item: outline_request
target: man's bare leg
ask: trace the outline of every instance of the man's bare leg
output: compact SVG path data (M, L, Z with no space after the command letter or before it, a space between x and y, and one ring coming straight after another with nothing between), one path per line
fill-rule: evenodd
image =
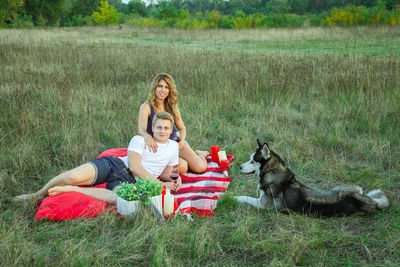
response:
M72 185L89 185L93 184L96 173L95 167L91 163L87 163L78 167L66 172L60 174L53 178L44 186L38 191L34 193L16 196L13 200L25 200L29 199L34 198L44 197L48 195L48 190L53 187L57 186Z
M56 186L49 189L48 192L49 196L55 195L66 192L77 192L82 193L110 204L116 204L116 200L117 198L116 194L112 191L107 189L101 188L92 188L82 187L70 185L65 185L67 186Z

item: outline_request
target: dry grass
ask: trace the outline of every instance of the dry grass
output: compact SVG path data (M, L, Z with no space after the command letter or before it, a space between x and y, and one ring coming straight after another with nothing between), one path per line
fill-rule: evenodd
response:
M100 27L74 28L66 28L61 30L57 28L49 30L31 29L26 30L0 31L0 37L7 44L17 47L52 47L56 46L71 47L119 47L124 48L147 47L173 47L183 49L206 49L229 50L234 53L240 50L245 50L262 52L271 51L300 54L308 53L315 54L335 54L395 56L399 57L400 45L400 31L398 27L384 26L378 26L343 28L338 27L330 28L317 28L309 27L303 28L263 29L229 30L195 30L189 31L173 29L134 28L127 26L121 29L117 27L104 29Z

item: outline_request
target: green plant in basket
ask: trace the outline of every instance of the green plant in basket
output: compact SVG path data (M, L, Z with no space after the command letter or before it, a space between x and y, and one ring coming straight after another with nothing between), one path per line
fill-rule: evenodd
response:
M132 201L139 200L139 194L134 184L130 183L124 182L117 188L116 193L119 197L123 199L128 201Z
M140 200L140 192L144 197L148 198L156 196L161 194L162 189L162 185L156 181L144 178L138 178L136 183L135 184L127 183L126 182L121 184L121 186L117 188L116 193L118 196L125 200L130 201Z

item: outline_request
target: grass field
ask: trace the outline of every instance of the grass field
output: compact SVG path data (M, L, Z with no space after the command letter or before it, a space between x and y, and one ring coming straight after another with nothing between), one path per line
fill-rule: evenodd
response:
M238 265L305 266L372 265L397 266L400 262L400 210L398 193L400 189L400 27L318 28L255 30L215 30L193 31L123 28L110 27L36 30L0 30L0 209L0 264L4 266L17 265L66 265L79 266L98 265L213 266ZM214 218L197 218L191 223L178 216L161 226L149 213L136 218L121 218L112 213L106 213L92 220L77 220L61 222L37 221L33 219L36 210L34 202L16 203L10 200L15 195L35 191L56 174L92 159L106 149L127 146L131 137L137 133L137 117L140 104L147 99L150 81L157 72L169 72L178 84L181 111L188 133L188 140L194 149L206 149L215 144L235 155L235 163L230 171L231 184L225 196L219 203ZM231 198L235 195L256 195L256 175L243 176L238 168L256 147L256 138L266 141L280 154L301 181L318 188L325 189L344 184L359 184L367 191L381 187L389 196L393 204L389 210L372 216L336 218L311 218L296 214L286 215L239 205Z

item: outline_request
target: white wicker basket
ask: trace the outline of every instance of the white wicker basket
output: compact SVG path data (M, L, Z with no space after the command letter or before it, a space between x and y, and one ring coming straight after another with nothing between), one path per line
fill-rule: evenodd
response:
M137 215L137 214L141 208L141 204L140 201L127 201L117 196L117 210L119 214L124 215L129 215L133 216ZM151 197L150 199L156 208L162 213L162 195L157 195L159 196Z

